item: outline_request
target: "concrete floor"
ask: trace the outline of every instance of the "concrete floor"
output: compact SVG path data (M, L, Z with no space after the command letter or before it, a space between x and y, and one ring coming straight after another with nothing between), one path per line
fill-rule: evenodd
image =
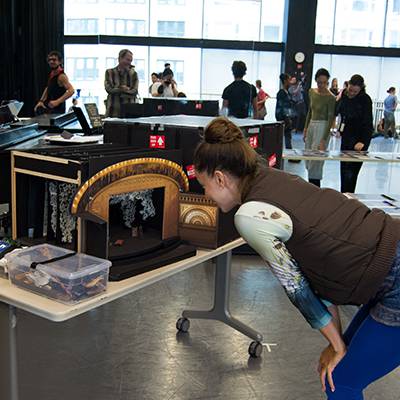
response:
M53 323L18 310L18 324L17 328L20 400L251 400L323 400L316 370L319 355L325 343L321 336L310 328L291 304L276 280L257 256L235 256L232 269L231 308L233 315L263 333L266 343L270 344L270 353L266 347L261 359L249 359L247 351L250 339L215 321L192 320L189 334L176 334L175 322L185 308L207 309L211 305L213 292L214 265L208 263L186 271L98 309L63 323ZM377 164L363 166L357 191L366 193L383 192L400 193L399 166ZM369 400L400 400L400 369L368 388L365 398ZM5 355L7 351L7 308L0 304L0 400L10 400L3 383L7 375ZM338 162L326 162L323 186L338 187ZM354 307L344 307L342 313L345 326L355 311ZM304 175L304 163L288 165L288 169ZM388 142L378 137L373 146L389 146ZM301 146L301 137L295 137L294 142Z

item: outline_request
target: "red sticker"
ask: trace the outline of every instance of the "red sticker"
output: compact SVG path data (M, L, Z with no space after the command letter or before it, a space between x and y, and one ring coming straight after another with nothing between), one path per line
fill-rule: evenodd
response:
M249 137L249 143L252 148L257 148L258 146L258 136L256 135L254 135Z
M150 135L150 139L149 146L151 148L160 148L164 149L165 147L166 142L165 141L165 135Z
M195 109L200 110L202 109L202 104L200 103L196 103L195 108Z
M268 163L269 167L274 167L276 165L277 161L276 155L275 153L271 155L268 159Z
M189 179L194 179L196 178L194 166L193 164L191 165L186 166L186 170L188 178Z

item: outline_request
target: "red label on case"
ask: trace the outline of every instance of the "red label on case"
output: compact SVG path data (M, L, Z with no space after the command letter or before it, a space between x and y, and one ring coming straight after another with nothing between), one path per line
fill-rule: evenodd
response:
M258 148L258 136L256 135L254 135L249 137L249 143L252 148Z
M191 165L186 166L186 170L188 178L189 179L194 179L196 178L194 166L193 164Z
M158 148L165 149L166 142L165 141L165 135L150 135L150 139L149 146L151 148Z
M196 103L195 106L196 111L197 110L201 110L202 108L202 104L200 103Z
M163 105L158 105L157 107L157 111L163 111Z
M276 155L275 153L271 155L268 159L268 163L269 167L274 167L276 165L277 161Z

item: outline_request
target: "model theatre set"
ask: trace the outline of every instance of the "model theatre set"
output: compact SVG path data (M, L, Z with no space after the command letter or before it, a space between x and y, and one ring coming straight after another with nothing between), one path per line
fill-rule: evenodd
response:
M234 210L227 214L221 213L213 202L204 196L203 190L196 179L193 166L193 153L204 129L213 117L176 115L172 116L126 119L106 119L103 123L104 143L66 146L38 146L25 150L11 151L12 238L30 247L10 257L10 278L18 285L64 302L76 302L105 290L107 280L119 281L195 255L197 247L216 248L239 237L233 225ZM243 131L250 144L264 157L266 164L277 168L281 165L283 129L281 124L247 119L234 121Z

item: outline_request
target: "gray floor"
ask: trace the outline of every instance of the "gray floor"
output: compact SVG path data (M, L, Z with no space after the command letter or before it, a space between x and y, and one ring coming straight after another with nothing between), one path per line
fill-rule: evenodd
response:
M265 348L261 359L249 359L247 353L249 339L217 322L192 320L189 334L176 335L175 322L184 308L208 308L212 302L214 266L208 263L184 272L84 315L63 323L53 323L21 311L18 312L18 337L20 400L218 400L222 399L239 400L323 400L316 371L318 357L325 343L318 333L311 330L287 299L280 286L258 257L235 256L232 274L231 308L234 315L263 333L271 352ZM400 192L397 166L363 166L359 187L366 193L386 192ZM366 395L367 400L400 400L400 371L398 370L368 388ZM0 305L0 362L4 363L7 343L1 330L6 326L6 306ZM330 161L325 167L324 186L337 186L338 164ZM342 310L345 325L355 310L351 306ZM304 174L304 163L288 165L291 170ZM2 395L4 388L0 384L0 400L9 400L8 395ZM387 146L385 141L377 139L373 146ZM300 137L295 137L296 146L301 144Z

